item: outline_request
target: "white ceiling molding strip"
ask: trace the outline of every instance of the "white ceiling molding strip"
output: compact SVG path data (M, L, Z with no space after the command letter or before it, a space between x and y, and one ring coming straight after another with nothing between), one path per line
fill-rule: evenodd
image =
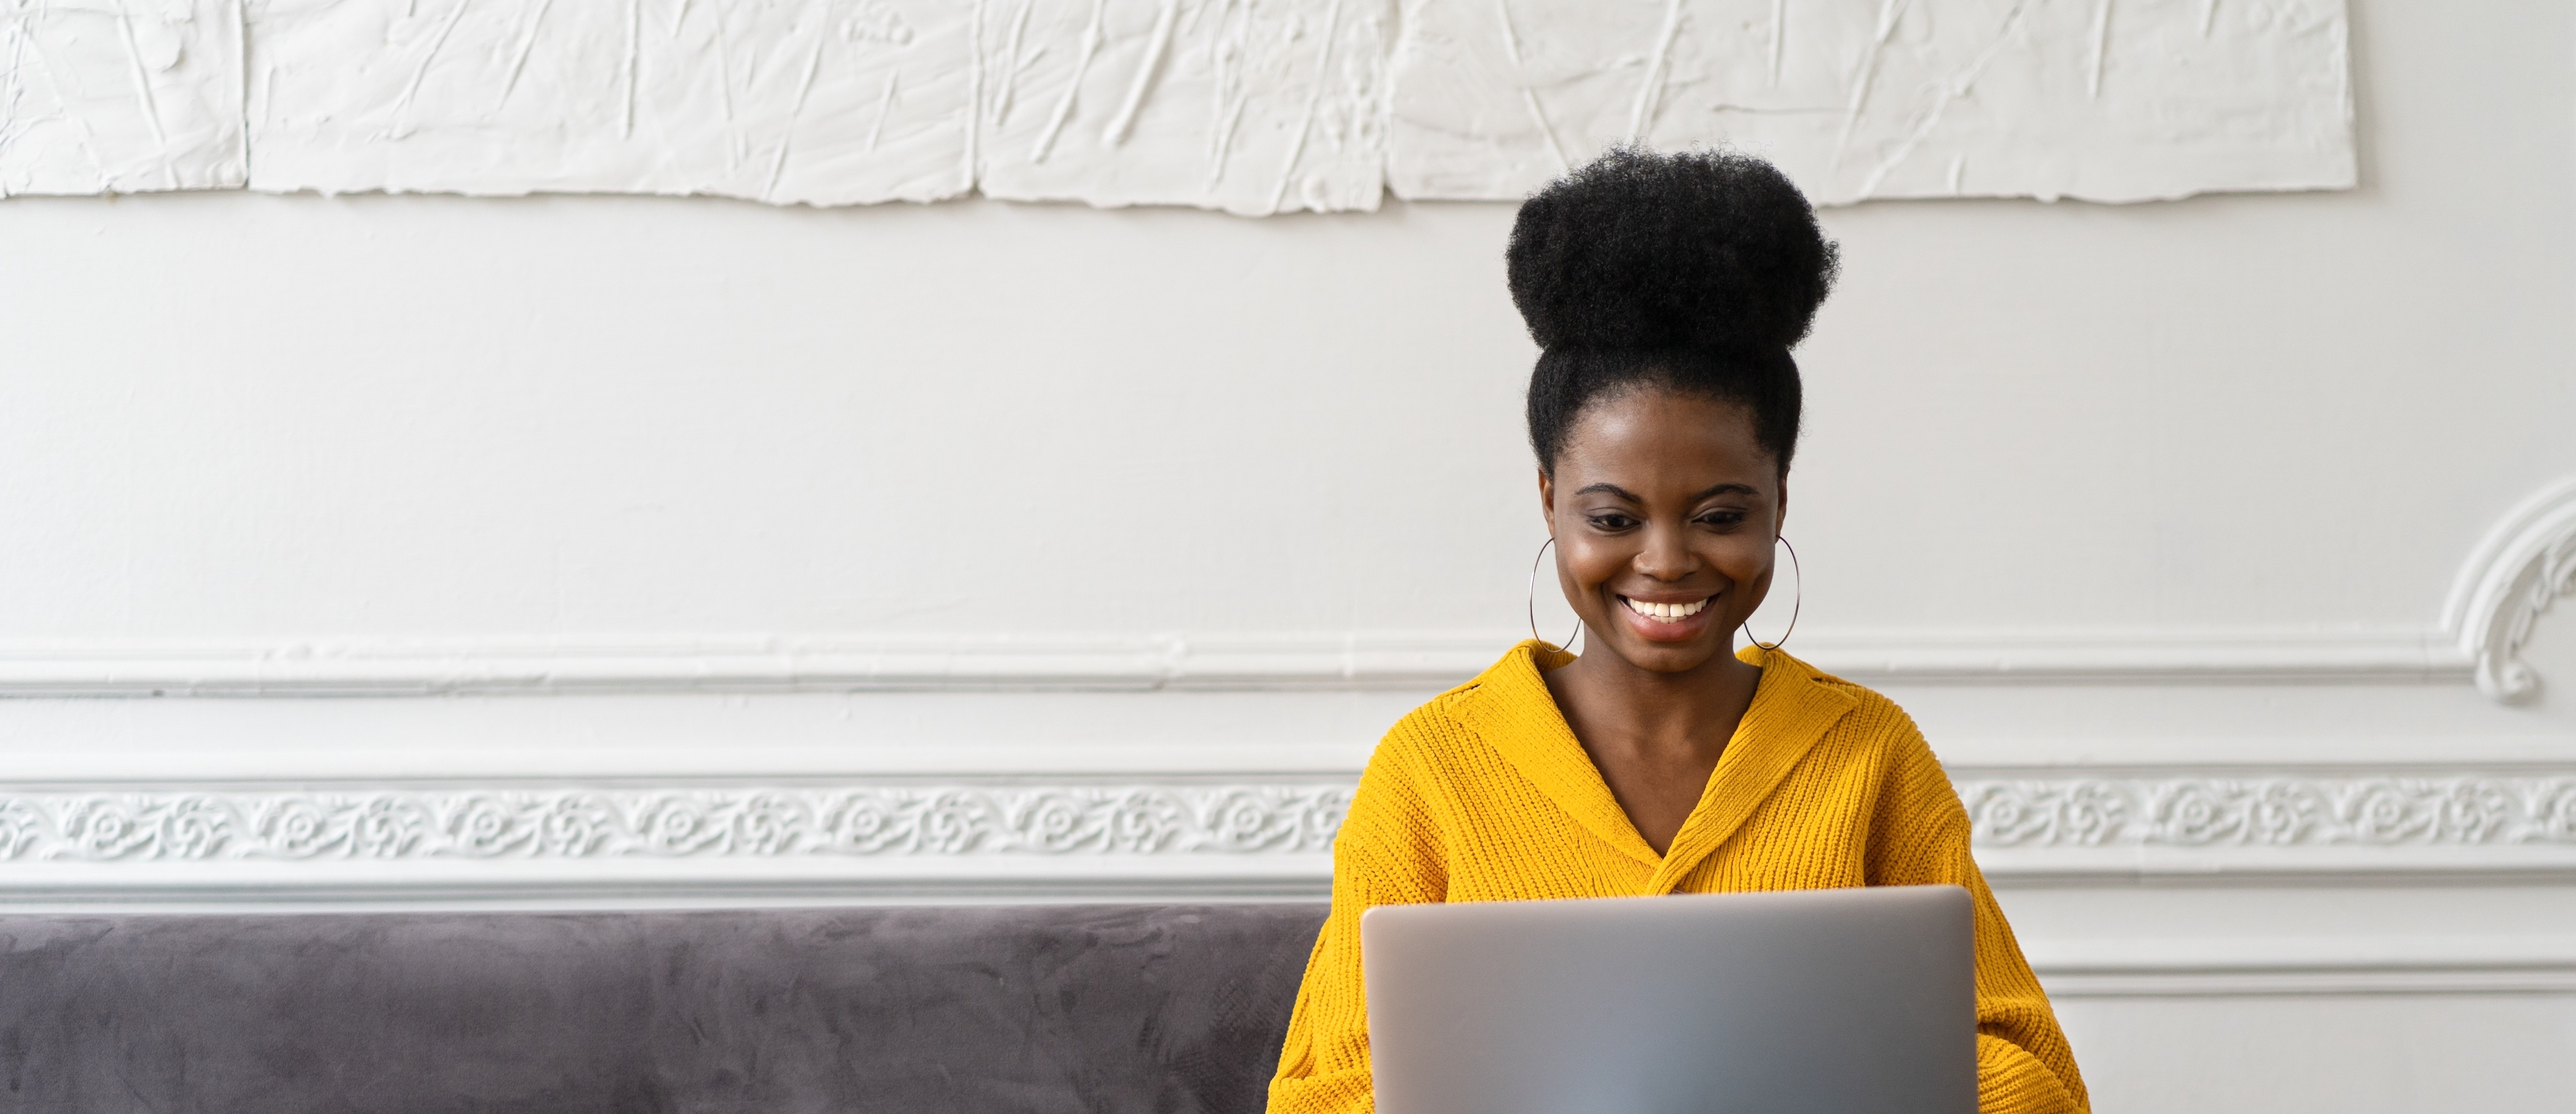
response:
M400 696L450 694L978 690L1329 689L1439 689L1476 675L1523 635L1497 630L1451 633L1053 639L1038 638L744 639L728 642L323 642L264 645L0 644L0 696ZM1925 683L2180 683L2288 681L2467 682L2470 663L2434 632L2315 634L2218 629L2209 631L1804 633L1791 648L1821 667L1856 680Z
M901 690L1405 689L1446 687L1476 674L1522 635L1507 629L1445 632L1194 636L807 638L651 641L368 641L237 644L0 643L0 696L401 696L447 694L852 691ZM2020 631L1816 631L1800 636L1794 650L1823 668L1864 683L2470 683L2501 702L2528 699L2542 681L2519 654L2557 598L2576 592L2576 477L2518 503L2475 547L2434 626L2390 630L2308 631L2252 628Z
M2576 936L2443 936L2273 937L2227 937L2025 941L2026 953L2053 998L2158 997L2233 995L2565 993L2576 990Z

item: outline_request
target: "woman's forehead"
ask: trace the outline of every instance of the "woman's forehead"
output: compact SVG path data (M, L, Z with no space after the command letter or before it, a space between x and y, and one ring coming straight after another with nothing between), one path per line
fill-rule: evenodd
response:
M1663 392L1631 392L1587 408L1571 430L1557 470L1571 469L1593 478L1608 478L1601 473L1624 473L1643 483L1656 478L1687 487L1695 476L1706 480L1699 486L1772 472L1770 456L1757 439L1749 410L1738 404Z

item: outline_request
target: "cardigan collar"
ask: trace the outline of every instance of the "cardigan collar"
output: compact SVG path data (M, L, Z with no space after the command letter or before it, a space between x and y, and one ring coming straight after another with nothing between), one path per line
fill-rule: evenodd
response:
M1822 736L1858 702L1810 665L1782 651L1745 647L1738 658L1764 668L1755 694L1700 798L1663 856L1658 856L1635 829L1555 704L1541 673L1572 661L1573 656L1533 639L1520 643L1476 679L1460 717L1525 777L1594 835L1653 871L1647 893L1670 893L1689 872L1733 835Z

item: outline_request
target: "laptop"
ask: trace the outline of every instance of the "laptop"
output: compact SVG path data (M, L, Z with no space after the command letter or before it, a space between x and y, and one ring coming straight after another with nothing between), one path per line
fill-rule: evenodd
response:
M1975 1114L1977 1107L1971 896L1955 885L1593 899L1381 906L1363 912L1360 926L1376 1107L1380 1114Z

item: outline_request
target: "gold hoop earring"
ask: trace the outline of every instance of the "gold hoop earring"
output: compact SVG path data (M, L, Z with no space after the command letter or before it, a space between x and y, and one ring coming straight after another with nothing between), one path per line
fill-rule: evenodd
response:
M1530 577L1527 607L1529 626L1533 640L1546 644L1544 639L1539 635L1535 623L1535 584L1539 566L1554 540L1552 536L1542 544L1533 562ZM1577 625L1564 644L1555 644L1559 652L1569 650L1574 639L1582 633L1583 625L1578 615Z
M1749 628L1749 620L1739 626L1754 646L1765 651L1777 651L1791 636L1802 608L1803 598L1803 573L1793 546L1786 542L1785 537L1775 535L1776 542L1789 551L1796 581L1792 618L1780 641L1764 644Z

